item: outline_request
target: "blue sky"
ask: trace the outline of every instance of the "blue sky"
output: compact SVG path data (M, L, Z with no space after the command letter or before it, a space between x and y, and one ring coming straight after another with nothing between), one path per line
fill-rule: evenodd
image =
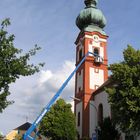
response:
M60 0L62 1L54 0L0 0L0 22L5 18L10 17L12 25L9 27L8 31L16 35L15 42L15 46L22 49L26 51L33 47L35 43L42 47L42 50L31 60L36 63L39 62L45 62L46 64L42 71L40 73L30 77L23 78L23 77L14 84L11 85L11 89L12 93L10 99L15 100L15 104L8 107L0 116L0 130L5 134L19 125L25 122L26 116L28 116L29 121L33 122L34 119L40 111L44 105L48 102L51 97L59 87L63 81L72 70L74 68L75 54L75 47L74 43L79 32L79 30L75 24L75 20L80 11L84 8L84 0ZM122 52L124 48L126 48L127 44L131 44L135 49L140 49L140 17L139 19L140 11L140 1L138 0L129 1L127 0L108 0L104 1L100 0L98 6L103 12L107 20L107 24L105 28L106 33L109 35L108 42L108 58L110 63L121 61L122 57ZM72 102L68 97L74 93L74 78L61 96L69 102Z

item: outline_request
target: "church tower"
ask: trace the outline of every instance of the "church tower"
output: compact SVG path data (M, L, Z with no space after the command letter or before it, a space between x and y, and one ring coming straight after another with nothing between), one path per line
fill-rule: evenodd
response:
M76 65L80 64L79 63L88 51L94 53L94 57L91 55L88 56L84 62L77 71L76 73L75 88L75 98L77 98L80 100L75 100L75 106L76 124L79 135L79 139L86 137L91 138L90 129L90 125L94 125L90 123L90 119L94 119L95 118L90 118L90 101L93 100L92 98L95 90L99 87L108 79L107 60L107 40L108 36L106 34L103 29L104 28L106 24L106 20L102 12L96 6L98 2L98 0L85 0L84 2L86 6L80 13L77 18L76 20L76 24L80 31L75 43L76 45Z

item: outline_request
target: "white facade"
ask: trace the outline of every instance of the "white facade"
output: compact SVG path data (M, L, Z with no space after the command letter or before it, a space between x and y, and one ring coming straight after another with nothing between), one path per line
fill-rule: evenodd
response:
M104 91L102 91L102 92L98 94L94 97L95 101L95 104L98 110L99 105L102 104L103 106L103 118L110 116L111 116L111 111L110 104L108 102L108 94Z
M81 91L82 89L83 91L83 70L82 68L80 73L77 73L77 94L79 91L79 87Z
M138 136L137 135L136 140L140 140L140 136Z
M120 140L136 140L140 140L140 136L136 136L132 134L134 133L129 134L129 138L126 138L126 137L125 133L121 133ZM131 139L130 138L131 136ZM133 138L132 139L132 137L133 137Z
M111 111L110 104L108 102L108 95L105 91L101 91L101 92L95 95L94 97L94 101L90 101L90 138L92 138L92 135L96 133L95 130L98 124L98 111L99 111L98 109L100 104L102 104L103 108L103 118L109 117L110 116L111 118ZM125 137L125 135L126 134L122 133L121 134L120 140L128 140ZM140 136L135 136L134 134L134 140L140 140ZM132 133L131 135L133 135Z
M96 89L104 83L104 71L102 69L98 69L90 67L89 71L90 79L89 84L90 82L89 87L90 85L90 89Z
M91 43L89 43L88 47L88 51L92 53L93 53L95 48L98 48L99 50L99 56L103 58L104 58L104 50L102 46L101 48L101 42L106 42L106 40L99 37L100 36L95 35L93 37L92 35L93 42ZM91 54L91 56L92 56L92 55Z
M108 94L104 91L101 92L96 95L95 94L94 101L91 101L90 104L90 136L91 138L94 132L95 134L95 129L98 123L98 109L100 104L102 104L103 108L103 118L105 118L111 116L111 112L109 103L108 102Z
M95 132L95 131L98 121L98 114L97 109L95 105L95 102L94 101L90 101L90 127L89 125L90 129L90 135L89 133L91 139L92 137L92 135L97 132Z

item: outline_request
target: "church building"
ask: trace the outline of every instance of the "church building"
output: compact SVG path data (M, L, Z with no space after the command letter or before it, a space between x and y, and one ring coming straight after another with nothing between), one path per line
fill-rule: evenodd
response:
M86 6L82 11L81 11L76 20L76 24L80 31L75 43L76 45L76 65L80 64L79 63L86 54L88 52L90 52L94 54L94 58L91 54L86 58L84 62L81 66L77 71L76 73L75 90L75 98L80 99L79 101L75 101L75 109L77 128L79 136L79 139L85 137L92 138L95 133L96 127L98 126L98 122L103 120L103 117L107 117L110 116L110 107L107 101L107 94L103 92L104 93L96 93L96 90L103 84L108 80L108 71L107 67L108 63L107 52L107 39L108 37L104 30L103 30L106 24L106 20L102 12L97 7L98 0L86 0L84 1Z
M85 7L80 13L76 19L76 24L80 31L75 43L76 45L76 66L80 63L83 57L89 52L93 53L95 55L91 55L87 56L85 60L79 68L76 73L75 82L75 105L76 125L78 133L78 139L80 140L84 138L88 138L93 140L97 140L97 135L96 135L99 124L103 121L103 119L107 117L111 117L111 108L108 102L108 94L105 92L104 87L109 86L113 86L113 83L111 83L108 77L108 70L107 43L108 35L105 33L104 28L106 25L106 21L105 17L102 12L102 11L97 8L98 0L85 0L84 3L85 3ZM126 134L121 134L120 140L140 140L140 137L136 137L132 136L131 138L126 136L124 135Z

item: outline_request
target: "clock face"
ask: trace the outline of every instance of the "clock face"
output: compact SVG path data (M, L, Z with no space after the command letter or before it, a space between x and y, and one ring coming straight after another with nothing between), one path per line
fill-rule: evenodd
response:
M99 36L95 35L94 34L93 39L97 44L99 41Z

